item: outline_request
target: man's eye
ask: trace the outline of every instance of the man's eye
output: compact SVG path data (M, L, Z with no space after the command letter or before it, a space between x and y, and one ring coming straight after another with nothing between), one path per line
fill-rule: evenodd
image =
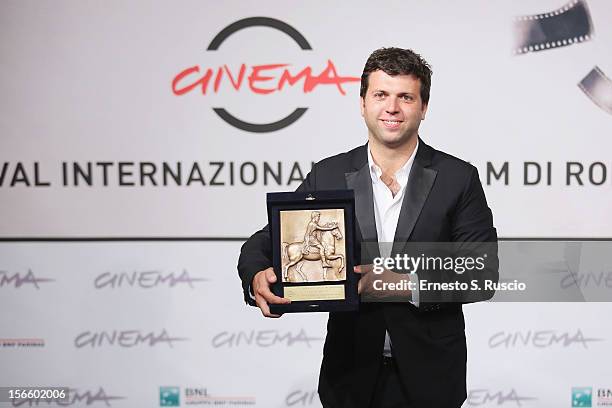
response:
M384 96L382 92L375 92L374 95L375 98L382 98Z
M410 95L404 95L403 98L403 100L408 101L413 101L414 98Z

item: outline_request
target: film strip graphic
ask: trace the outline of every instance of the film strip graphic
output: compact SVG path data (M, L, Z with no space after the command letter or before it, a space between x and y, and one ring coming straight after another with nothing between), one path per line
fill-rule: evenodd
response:
M560 8L546 13L516 17L514 21L514 47L513 52L517 55L557 48L588 41L593 37L593 26L588 8L584 0L573 0Z
M514 55L523 55L529 53L543 51L578 44L593 39L594 31L591 16L585 0L574 0L555 10L540 14L517 16L513 22L514 42L513 51ZM612 82L599 67L595 66L577 85L592 102L608 114L612 114Z
M595 66L578 84L579 88L586 94L589 99L603 110L612 115L612 81L603 73L599 67Z

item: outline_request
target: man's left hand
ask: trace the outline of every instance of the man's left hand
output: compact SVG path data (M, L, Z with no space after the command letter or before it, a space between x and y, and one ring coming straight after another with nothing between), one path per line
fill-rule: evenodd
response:
M405 274L400 274L384 268L379 272L374 272L374 267L371 263L367 265L358 265L354 267L354 272L361 275L358 285L358 292L361 296L361 300L365 302L408 302L412 300L412 295L409 286L410 278Z

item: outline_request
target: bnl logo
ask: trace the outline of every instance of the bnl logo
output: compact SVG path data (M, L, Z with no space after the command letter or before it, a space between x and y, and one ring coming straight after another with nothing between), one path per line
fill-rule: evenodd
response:
M179 387L160 387L159 389L160 407L176 407L180 406L180 401L179 397L180 391Z
M572 387L572 407L592 407L592 387Z

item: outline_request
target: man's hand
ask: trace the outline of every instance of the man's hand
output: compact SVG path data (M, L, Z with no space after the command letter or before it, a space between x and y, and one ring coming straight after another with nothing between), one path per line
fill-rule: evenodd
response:
M405 274L399 274L385 268L381 273L374 273L373 265L358 265L354 267L354 272L361 275L358 285L358 292L361 296L361 300L367 302L408 302L413 298L410 290L405 287L400 290L396 289L391 290L387 284L393 284L395 288L402 284L406 285L410 278ZM379 281L376 285L374 281Z
M256 303L265 317L279 318L280 315L271 314L268 304L286 304L290 303L290 300L285 298L279 297L273 294L270 289L271 284L275 283L277 279L272 267L266 269L258 272L254 277L252 282L252 286Z

